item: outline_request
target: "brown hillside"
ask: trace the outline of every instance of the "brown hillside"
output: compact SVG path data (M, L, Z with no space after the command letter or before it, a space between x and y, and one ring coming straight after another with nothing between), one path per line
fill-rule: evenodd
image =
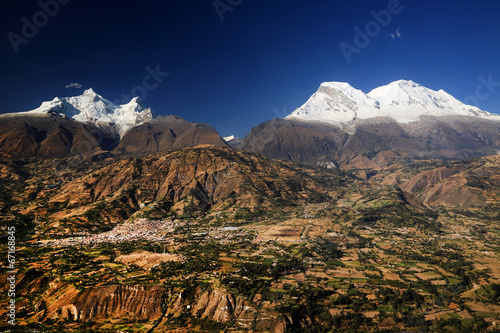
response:
M139 155L144 155L167 150L173 150L188 147L193 147L202 144L211 144L222 147L228 147L227 144L211 126L204 124L200 124L192 123L175 116L162 116L149 123L137 126L127 132L120 142L115 152L120 153L127 153Z
M496 202L500 177L500 156L492 156L471 161L457 162L448 167L442 167L420 172L408 181L401 185L401 189L409 193L416 194L426 203L434 205L461 206L483 206L490 202Z
M261 156L216 146L200 146L171 152L160 153L141 158L126 159L116 162L62 185L48 200L48 206L59 208L51 216L57 220L66 219L77 219L95 212L99 218L111 221L119 221L153 203L162 209L168 211L172 208L180 214L202 212L211 208L231 212L243 209L250 211L270 210L285 206L296 206L311 202L323 202L332 199L326 192L336 185L340 175L338 171L318 171L303 168L288 162L274 161ZM29 209L40 210L40 202Z

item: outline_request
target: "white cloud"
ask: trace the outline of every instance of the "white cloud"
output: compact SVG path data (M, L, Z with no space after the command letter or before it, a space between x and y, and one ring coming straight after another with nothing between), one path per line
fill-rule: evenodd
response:
M400 38L401 36L401 28L397 28L395 32L391 33L388 35L387 36L391 37L393 40L397 38Z
M79 83L71 83L67 85L64 87L69 89L72 88L78 89L83 87L82 86L80 83Z

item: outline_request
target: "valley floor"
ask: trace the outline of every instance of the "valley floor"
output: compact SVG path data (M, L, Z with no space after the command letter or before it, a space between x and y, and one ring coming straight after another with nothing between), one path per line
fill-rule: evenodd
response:
M3 235L0 250L8 258L9 247L8 228L15 225L15 257L11 267L3 259L1 280L5 282L15 269L15 296L9 296L11 285L6 282L0 285L0 330L14 332L398 332L494 332L500 329L500 229L498 173L495 160L485 159L455 164L444 171L442 164L419 166L410 172L402 168L382 171L368 181L337 170L312 169L227 150L215 150L205 157L199 150L191 149L177 154L118 161L121 172L113 172L115 163L81 171L54 189L42 185L58 183L44 171L49 161L23 168L24 172L3 173L1 200ZM166 184L150 175L147 166L175 161L177 170L186 169L181 159L195 154L207 162L207 170L218 169L213 161L222 156L231 156L230 163L218 162L221 170L208 176L198 170L184 183L176 185L185 196L180 195L172 205L148 200L146 189ZM222 187L223 181L248 165L252 168L232 192ZM390 177L406 177L407 193L397 186L382 184ZM199 198L224 191L224 196L207 208ZM474 205L458 204L447 193L462 193L464 198L475 198ZM15 326L8 324L11 299L15 301ZM174 174L173 180L183 179L181 171L172 172L172 163L166 172L157 174ZM62 202L60 198L75 199L76 194L81 202ZM128 171L132 180L122 181ZM102 183L115 189L109 192ZM233 161L245 161L242 167ZM96 196L97 189L106 195ZM425 181L434 178L432 186Z
M147 331L161 332L216 331L309 331L337 331L405 330L454 331L462 327L481 331L495 329L500 323L500 265L499 220L487 223L450 211L436 219L444 226L438 232L417 226L385 227L379 224L352 223L345 201L336 206L310 207L314 211L329 212L323 216L312 215L245 223L205 223L201 221L173 224L171 229L158 229L166 238L152 241L147 236L113 242L79 243L69 244L62 241L22 244L17 253L19 269L18 277L17 326L50 330ZM124 295L115 291L116 286L145 287L144 295L129 296L118 304L108 304L113 295ZM7 319L6 305L9 299L3 298L0 316ZM147 300L156 297L163 299L163 304L144 304ZM360 199L356 206L384 204L379 201L367 203ZM245 310L238 313L237 302L245 303ZM92 306L107 307L92 314ZM129 308L127 302L137 302L138 308ZM213 295L215 290L225 296L219 299ZM78 294L85 294L86 300L79 299Z

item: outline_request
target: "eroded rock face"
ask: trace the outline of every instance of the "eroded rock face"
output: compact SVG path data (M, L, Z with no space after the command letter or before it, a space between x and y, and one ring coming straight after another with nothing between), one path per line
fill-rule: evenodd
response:
M223 323L234 322L243 329L253 329L257 332L267 332L282 333L287 331L287 320L279 314L267 309L257 309L254 305L239 297L235 297L222 289L217 289L197 294L194 300L188 300L181 294L172 294L165 288L161 286L145 285L111 285L109 286L97 287L82 291L78 291L73 287L67 287L52 303L44 312L42 320L49 319L68 319L76 321L84 321L91 320L95 321L131 317L137 320L145 320L152 321L160 319L165 312L170 316L179 316L183 311L188 311L195 317L204 318ZM37 308L45 308L45 305L38 305Z
M426 171L423 171L401 186L401 189L409 193L414 193L426 189L443 180L459 172L461 170L457 168L442 167Z
M58 298L55 302L48 307L46 317L53 319L67 319L83 321L110 318L121 318L129 316L140 319L154 320L160 318L163 312L163 308L168 299L168 294L167 289L159 286L141 285L111 285L109 286L99 287L86 290L79 292L73 288L71 288Z
M217 290L204 293L193 308L193 314L202 318L210 318L219 322L229 322L233 316L237 317L244 311L244 302L240 299L235 300L232 295Z
M425 175L420 174L416 176L408 182L402 185L401 189L406 190L410 193L414 193L418 192L418 195L424 203L434 205L457 206L463 206L467 207L476 206L483 206L487 202L485 195L478 188L471 188L467 186L467 178L459 174L453 175L440 179L442 177L441 170L431 170L431 172L426 172ZM426 176L430 176L430 179Z
M201 318L208 318L218 322L225 323L234 320L243 328L250 329L257 323L255 329L259 331L281 333L286 332L287 326L286 320L280 315L270 310L261 309L257 310L255 306L247 301L239 297L235 297L220 288L215 290L206 292L201 295L192 309L192 314Z
M494 189L498 187L500 176L500 156L490 156L475 160L457 164L457 166L447 167L440 167L429 170L423 171L419 173L400 186L403 191L416 195L425 203L432 205L440 205L461 207L482 206L487 205L489 200L495 197Z
M424 202L440 205L469 207L478 206L482 206L486 204L486 198L480 190L466 187L467 179L463 177L451 177L422 193L421 197Z
M360 155L357 155L356 157L343 163L340 167L341 169L346 170L368 169L374 170L378 170L382 169L379 165L368 158L364 156Z

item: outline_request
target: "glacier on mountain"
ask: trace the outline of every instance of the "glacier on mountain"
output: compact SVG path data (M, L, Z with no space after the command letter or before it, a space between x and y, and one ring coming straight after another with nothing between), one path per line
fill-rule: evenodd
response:
M305 104L291 113L284 119L291 119L322 122L341 125L351 123L357 119L368 119L380 117L387 117L402 123L406 123L420 120L420 116L443 116L452 115L478 117L494 120L500 120L500 116L483 111L476 107L464 104L443 90L435 91L420 85L412 81L399 80L373 90L367 94L354 88L347 83L337 82L328 82L322 83L319 89L309 99Z
M56 97L51 101L43 102L40 107L30 111L21 113L26 114L52 113L81 122L88 122L93 123L99 126L114 126L121 137L131 128L154 119L154 114L150 108L145 108L138 97L133 98L129 103L120 105L115 104L104 98L96 93L90 88L80 96L60 98Z

